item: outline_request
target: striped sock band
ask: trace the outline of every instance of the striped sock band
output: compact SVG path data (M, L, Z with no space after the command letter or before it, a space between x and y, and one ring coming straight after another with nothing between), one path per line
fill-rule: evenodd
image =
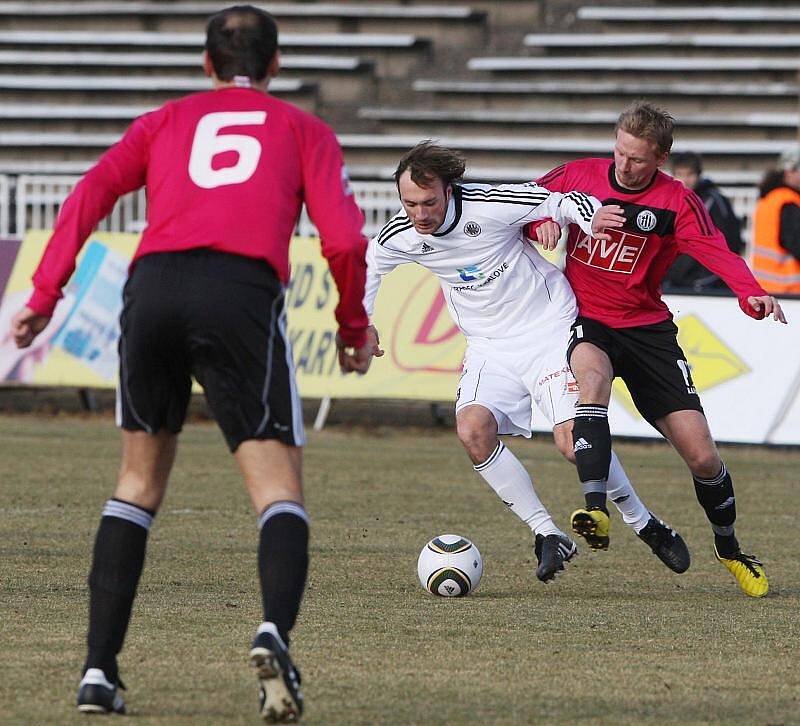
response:
M269 519L279 514L292 514L300 518L308 525L309 519L307 512L301 504L290 501L278 501L268 506L262 513L258 519L258 529L261 530Z
M128 521L139 526L148 531L153 523L155 513L151 511L133 504L114 498L107 500L102 512L102 517L112 517Z
M488 458L483 462L479 464L473 465L473 469L477 472L480 472L492 465L503 452L506 448L502 441L498 441L498 444Z
M694 477L694 480L699 484L709 486L720 485L728 474L724 461L720 471L715 477L708 479L703 479L698 477Z

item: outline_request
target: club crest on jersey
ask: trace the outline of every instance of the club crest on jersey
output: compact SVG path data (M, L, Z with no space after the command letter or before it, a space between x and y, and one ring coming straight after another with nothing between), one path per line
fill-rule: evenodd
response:
M651 210L643 210L636 216L636 223L640 230L645 232L649 232L653 230L657 223L657 217Z
M481 228L479 224L473 221L468 221L465 225L463 229L464 233L468 236L473 237L477 237L482 232Z
M636 264L647 242L647 237L628 232L624 232L617 229L606 229L602 231L610 236L610 240L599 240L586 235L577 241L574 247L569 253L572 258L589 266L625 274L632 274Z
M462 280L469 282L484 278L484 274L477 265L472 265L464 268L456 268Z

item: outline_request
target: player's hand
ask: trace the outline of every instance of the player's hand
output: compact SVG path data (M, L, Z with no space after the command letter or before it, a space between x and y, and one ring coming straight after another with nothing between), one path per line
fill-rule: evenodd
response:
M34 340L46 327L50 321L51 317L38 314L28 307L25 306L11 318L11 333L18 348L26 348L30 346Z
M363 374L368 371L373 357L382 357L385 353L380 347L379 334L375 327L370 325L366 331L366 342L361 348L347 347L338 335L336 339L340 369L343 373L355 372Z
M536 229L536 239L544 250L550 251L555 249L560 239L561 233L561 227L557 222L550 220L541 223Z
M604 205L597 209L592 218L592 236L597 239L607 241L611 239L610 235L602 231L608 228L614 229L622 227L626 221L623 209L617 205Z
M775 321L781 322L785 324L787 323L784 313L778 301L773 296L750 296L747 299L751 307L765 318L771 315Z

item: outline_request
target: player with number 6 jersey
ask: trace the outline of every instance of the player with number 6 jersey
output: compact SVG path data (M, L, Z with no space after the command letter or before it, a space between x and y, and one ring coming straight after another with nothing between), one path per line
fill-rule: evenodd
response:
M284 285L289 279L289 244L303 201L320 233L323 253L329 263L341 297L336 313L342 339L350 346L361 346L366 322L359 293L364 274L363 251L367 243L360 233L364 219L351 194L340 148L333 131L318 118L256 88L245 80L176 100L135 120L119 142L108 150L80 182L64 204L51 239L33 279L35 291L28 305L39 314L50 316L75 266L75 257L98 222L110 212L119 196L145 185L147 189L147 223L132 263L149 254L204 249L265 261Z
M363 217L349 188L341 151L332 130L317 118L267 94L268 84L279 70L278 29L270 14L251 6L233 6L212 16L207 26L204 68L214 90L173 101L141 117L83 178L65 202L34 278L34 294L11 322L17 346L26 348L47 325L87 236L122 195L144 185L147 190L147 226L137 247L123 294L119 349L118 423L122 429L123 452L117 487L103 510L90 575L88 650L77 698L78 710L85 713L124 713L118 663L144 561L148 533L165 492L195 377L244 477L258 523L258 566L263 614L248 656L259 682L259 713L268 722L295 722L304 710L299 673L288 654L289 636L298 615L308 568L308 517L303 503L302 470L303 423L285 314L285 287L289 277L289 245L303 202L321 235L322 249L339 291L337 347L342 368L364 371L368 363L364 297L366 240L361 232Z

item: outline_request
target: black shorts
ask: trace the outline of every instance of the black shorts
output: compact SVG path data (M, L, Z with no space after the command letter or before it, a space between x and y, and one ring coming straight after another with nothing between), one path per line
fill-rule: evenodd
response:
M615 377L620 377L625 383L639 412L650 424L669 413L682 410L703 411L686 358L677 341L677 326L670 320L650 325L626 328L611 328L595 320L580 316L573 323L567 354L569 361L575 347L582 342L592 343L606 353L610 359Z
M184 422L194 376L203 388L207 402L232 452L247 439L276 439L296 447L304 443L301 405L286 330L283 287L270 266L260 261L209 250L192 250L183 252L150 254L141 258L135 264L124 289L119 348L120 374L118 397L118 425L127 430L155 433L162 429L178 434Z

